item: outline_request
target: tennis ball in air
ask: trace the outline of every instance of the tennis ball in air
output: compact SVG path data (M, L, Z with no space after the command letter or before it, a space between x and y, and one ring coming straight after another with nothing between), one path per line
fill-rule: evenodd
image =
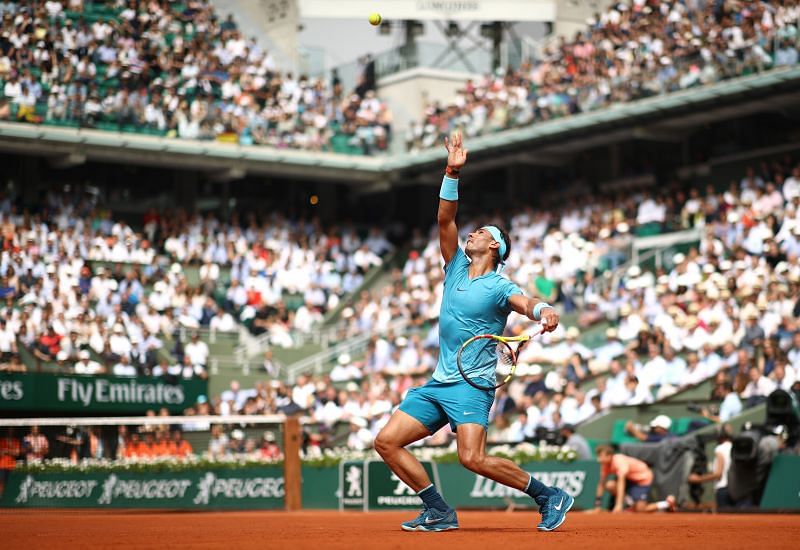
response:
M382 20L381 14L377 13L371 13L369 17L369 21L371 25L376 26L380 24Z

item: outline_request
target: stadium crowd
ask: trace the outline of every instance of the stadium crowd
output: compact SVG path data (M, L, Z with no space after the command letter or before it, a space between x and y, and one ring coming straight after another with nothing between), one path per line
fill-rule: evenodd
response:
M516 379L497 393L488 437L490 442L518 442L560 432L614 406L649 403L710 379L710 399L718 404L702 411L709 421L726 422L750 406L760 403L776 388L797 391L800 378L800 164L789 157L752 164L739 179L720 189L631 193L622 201L571 204L548 214L529 209L511 215L512 248L504 273L528 292L556 304L572 321L528 346L522 353ZM366 450L409 388L425 383L437 361L436 313L441 295L441 262L435 237L428 242L418 236L402 272L385 287L363 295L347 316L355 330L374 334L364 356L339 355L336 367L324 375L301 375L292 386L270 376L250 389L232 381L230 389L187 408L183 431L214 430L209 454L258 456L275 447L274 433L260 441L191 419L197 415L219 415L222 426L226 416L302 412L314 418L318 428L307 434L306 453L313 456L334 445ZM79 204L66 216L67 198L54 194L47 198L54 216L46 230L43 218L17 219L10 204L3 207L3 290L7 305L0 320L11 336L19 329L17 344L26 344L27 325L50 318L41 345L57 328L69 336L58 339L59 350L76 350L81 360L73 372L90 372L71 331L95 289L116 286L96 308L98 318L86 320L97 333L109 335L102 348L116 349L111 338L128 337L138 329L157 341L166 330L148 316L156 289L142 297L148 306L127 311L122 300L154 281L177 289L180 272L169 262L216 259L201 247L173 248L165 269L143 265L144 285L137 276L115 278L114 268L95 275L79 259L93 248L93 239L125 242L127 227L105 215L81 216ZM664 267L651 271L626 266L616 247L638 233L696 228L700 243L665 260ZM154 449L175 435L125 434L122 457L160 456ZM196 339L185 346L191 376L203 375L193 367L207 359L208 348ZM382 311L407 320L411 328L398 335L381 328ZM185 312L168 300L159 321L178 323ZM533 329L529 321L513 314L507 329L511 335ZM421 444L448 445L453 439L447 427ZM600 345L589 348L581 343L582 330L593 333ZM653 434L668 433L669 424L657 419ZM65 300L60 311L61 278L67 276ZM255 229L252 248L269 238ZM167 248L169 240L156 237L154 249ZM631 425L628 430L636 437L650 437ZM45 354L49 350L33 341L34 352ZM622 275L617 277L594 277L603 271ZM349 426L345 434L335 428L342 422ZM214 235L207 226L196 234ZM349 248L358 251L368 239ZM375 243L385 241L374 231ZM31 272L32 284L22 277ZM152 321L153 332L143 332Z
M621 202L574 204L547 214L528 209L511 217L512 250L504 272L524 289L572 313L575 323L535 341L522 352L515 380L498 392L489 433L490 442L519 441L583 421L613 406L649 403L706 380L712 380L711 398L719 406L702 411L709 420L724 422L765 398L774 389L796 390L800 381L800 300L800 162L787 158L753 165L741 179L720 190L634 193ZM342 420L352 427L346 444L352 448L367 447L409 388L423 384L437 364L437 313L442 292L441 261L435 237L428 244L419 239L402 272L387 287L365 294L348 313L352 333L374 333L363 358L343 354L329 375L300 377L292 387L275 380L245 390L237 385L212 400L211 409L222 415L306 411L328 429ZM665 267L652 272L633 266L620 269L619 247L641 231L696 228L699 232L699 245L665 259ZM514 335L533 328L528 320L512 313L507 331ZM405 318L411 328L398 335L386 329L388 319ZM600 337L599 345L591 350L580 342L582 328ZM596 274L615 267L621 278L596 278ZM311 446L332 444L325 428ZM447 427L431 439L435 443L446 443L450 437ZM476 224L461 225L466 232Z
M406 147L411 151L434 146L456 129L471 137L607 107L611 105L716 82L733 77L798 63L798 26L800 7L796 2L761 0L752 2L697 0L634 0L610 3L608 10L593 17L586 29L570 40L562 38L545 46L539 59L476 79L469 79L449 103L430 102L420 120L413 122L406 134Z
M189 216L181 212L147 212L139 232L96 205L94 198L78 188L51 193L45 198L46 207L37 213L19 212L10 196L0 200L0 301L0 371L25 371L19 354L29 352L38 368L50 363L60 372L83 374L105 373L126 376L147 374L183 377L206 377L209 351L196 330L235 331L245 321L254 333L266 333L271 345L292 346L292 331L308 332L328 309L335 307L340 297L356 288L369 268L382 263L381 257L394 248L380 228L361 234L354 226L324 227L316 220L291 221L276 214L259 220L254 214L241 221L235 214L227 224L211 217ZM302 305L290 312L283 301L286 294L301 295ZM183 342L179 333L188 331L192 336Z
M242 34L232 16L222 19L208 0L193 0L180 4L165 0L114 0L102 1L57 0L29 2L3 2L0 11L0 84L0 118L38 123L71 124L89 128L132 131L189 139L208 140L317 151L332 149L332 137L340 136L366 154L388 148L392 119L388 106L375 95L375 81L362 81L353 93L346 92L338 80L330 82L278 70L270 53Z

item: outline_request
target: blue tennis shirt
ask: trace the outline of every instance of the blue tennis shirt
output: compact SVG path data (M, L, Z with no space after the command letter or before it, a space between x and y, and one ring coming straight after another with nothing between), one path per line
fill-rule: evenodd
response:
M440 314L439 331L440 353L433 379L442 382L462 381L457 365L457 354L462 344L471 337L482 334L491 334L502 335L511 309L509 302L511 296L523 293L518 286L495 271L470 279L468 273L470 262L463 250L458 246L456 253L445 266L444 290ZM495 377L494 370L496 366L495 354L487 354L484 364L473 375L493 382Z

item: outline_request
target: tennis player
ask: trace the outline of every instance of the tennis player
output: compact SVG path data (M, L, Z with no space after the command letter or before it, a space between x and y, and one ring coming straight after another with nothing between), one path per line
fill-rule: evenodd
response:
M480 227L471 232L463 250L458 246L458 233L455 221L457 211L459 172L466 162L468 150L463 148L461 134L455 134L451 143L445 138L448 162L440 193L438 218L441 252L445 262L444 292L439 321L440 355L433 377L426 385L410 390L405 399L375 440L375 448L393 472L419 495L423 502L423 510L416 519L402 524L402 529L409 531L443 531L459 528L456 512L443 499L419 462L405 447L436 432L448 422L456 434L459 460L470 471L531 495L540 507L542 519L536 528L551 532L563 523L575 500L561 489L545 486L508 459L490 456L486 452L487 428L495 392L476 389L462 377L457 367L457 354L461 344L473 336L481 334L502 334L511 310L542 323L544 332L557 328L559 317L551 306L534 298L525 297L519 287L499 274L500 268L510 253L510 242L507 233L497 226ZM484 379L494 387L496 364L485 365Z

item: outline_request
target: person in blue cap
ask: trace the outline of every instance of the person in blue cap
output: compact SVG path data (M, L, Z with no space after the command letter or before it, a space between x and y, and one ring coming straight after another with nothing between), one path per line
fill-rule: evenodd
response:
M470 233L463 249L458 244L457 217L459 172L466 162L468 150L463 148L461 135L456 133L451 142L445 137L448 162L439 197L438 220L441 252L445 263L444 289L439 321L440 353L437 366L431 380L422 387L411 389L374 442L375 448L392 471L422 498L423 508L418 517L401 525L406 531L445 531L459 528L456 512L443 499L418 460L404 447L436 432L448 423L456 434L460 462L471 471L528 494L539 504L542 517L537 529L551 532L563 523L575 499L561 489L545 486L510 460L486 454L486 443L489 413L496 392L477 389L463 379L457 368L457 353L463 342L478 334L502 334L509 314L514 311L541 323L544 331L552 331L559 325L558 313L548 304L525 296L518 286L501 275L502 267L510 252L510 241L506 231L495 225L479 227ZM494 373L487 373L487 378L494 380Z

